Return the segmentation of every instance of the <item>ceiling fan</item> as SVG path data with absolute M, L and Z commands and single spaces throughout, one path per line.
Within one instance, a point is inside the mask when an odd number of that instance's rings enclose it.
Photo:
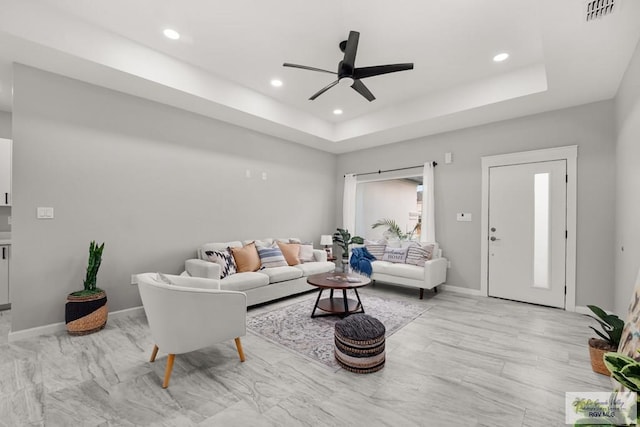
M 284 63 L 283 66 L 327 73 L 337 75 L 338 79 L 323 88 L 311 96 L 308 100 L 314 100 L 321 95 L 342 81 L 350 84 L 353 89 L 369 101 L 375 100 L 375 96 L 370 91 L 361 80 L 367 78 L 379 75 L 402 71 L 413 69 L 413 63 L 405 63 L 355 68 L 355 61 L 360 33 L 355 31 L 350 31 L 348 40 L 342 41 L 339 45 L 341 51 L 344 52 L 344 58 L 339 63 L 337 72 L 307 66 L 288 63 Z

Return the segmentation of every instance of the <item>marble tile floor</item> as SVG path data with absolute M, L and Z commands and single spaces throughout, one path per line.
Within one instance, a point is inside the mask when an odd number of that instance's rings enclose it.
M 341 370 L 335 372 L 251 333 L 242 339 L 247 361 L 240 364 L 233 341 L 184 355 L 177 355 L 169 389 L 160 388 L 167 356 L 161 351 L 155 364 L 147 362 L 153 345 L 144 316 L 110 319 L 104 331 L 80 338 L 60 333 L 7 344 L 10 312 L 0 314 L 0 426 L 389 426 L 564 426 L 564 391 L 609 391 L 611 379 L 591 372 L 586 341 L 591 336 L 588 317 L 553 309 L 496 299 L 441 292 L 437 294 L 428 293 L 422 302 L 427 308 L 424 314 L 387 339 L 387 364 L 381 372 L 362 376 Z M 366 296 L 371 294 L 417 301 L 417 293 L 410 289 L 377 284 L 360 292 L 366 308 Z M 249 315 L 296 301 L 298 297 L 250 309 Z

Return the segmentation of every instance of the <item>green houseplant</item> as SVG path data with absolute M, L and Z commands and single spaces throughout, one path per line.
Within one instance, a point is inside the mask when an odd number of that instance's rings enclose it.
M 89 249 L 89 255 L 84 284 L 84 289 L 79 291 L 73 292 L 67 296 L 67 301 L 65 305 L 65 321 L 68 333 L 74 335 L 84 335 L 101 330 L 106 324 L 108 312 L 107 303 L 107 297 L 105 291 L 97 287 L 97 276 L 102 260 L 102 255 L 104 248 L 104 243 L 98 245 L 95 241 L 91 241 Z
M 577 414 L 583 414 L 584 418 L 577 420 L 574 425 L 583 427 L 594 426 L 605 426 L 638 425 L 637 412 L 635 420 L 632 415 L 637 409 L 637 394 L 630 394 L 623 390 L 612 392 L 610 398 L 605 402 L 586 399 L 578 399 L 572 403 Z M 604 355 L 604 363 L 616 381 L 630 392 L 636 393 L 640 392 L 640 363 L 632 358 L 616 352 L 609 352 Z
M 387 231 L 385 231 L 385 237 L 396 237 L 400 240 L 410 240 L 415 232 L 419 229 L 420 223 L 418 222 L 411 232 L 405 234 L 395 220 L 391 219 L 384 218 L 375 222 L 371 227 L 375 229 L 379 227 L 387 227 Z
M 601 331 L 591 326 L 589 327 L 601 338 L 590 338 L 588 343 L 592 367 L 592 371 L 605 375 L 611 375 L 603 359 L 604 354 L 608 352 L 615 352 L 618 348 L 624 326 L 624 321 L 614 314 L 609 314 L 599 307 L 594 305 L 588 305 L 587 307 L 595 314 L 590 316 L 600 324 Z
M 337 231 L 333 235 L 333 242 L 337 244 L 341 248 L 342 252 L 342 257 L 343 261 L 348 260 L 349 254 L 349 246 L 352 244 L 363 244 L 364 242 L 363 238 L 356 236 L 352 236 L 348 230 L 340 228 L 337 228 Z

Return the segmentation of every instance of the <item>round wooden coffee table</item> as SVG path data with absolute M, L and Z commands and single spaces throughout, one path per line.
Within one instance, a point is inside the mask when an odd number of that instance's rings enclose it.
M 356 288 L 358 288 L 369 285 L 371 282 L 370 278 L 356 274 L 338 273 L 323 273 L 321 274 L 312 275 L 307 278 L 308 283 L 319 288 L 319 292 L 311 316 L 313 318 L 322 316 L 335 315 L 345 316 L 356 313 L 364 313 L 364 309 Z M 357 300 L 347 298 L 346 291 L 349 289 L 353 290 Z M 330 289 L 330 294 L 329 298 L 321 299 L 321 295 L 325 289 Z M 342 290 L 342 297 L 334 298 L 333 294 L 335 290 Z M 326 313 L 320 314 L 316 314 L 318 308 Z

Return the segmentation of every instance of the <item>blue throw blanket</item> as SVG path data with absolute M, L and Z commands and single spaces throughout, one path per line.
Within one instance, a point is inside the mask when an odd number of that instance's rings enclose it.
M 350 265 L 352 269 L 356 272 L 362 273 L 363 275 L 370 276 L 372 273 L 372 267 L 371 262 L 377 259 L 364 247 L 359 247 L 352 250 L 352 254 L 350 260 Z

